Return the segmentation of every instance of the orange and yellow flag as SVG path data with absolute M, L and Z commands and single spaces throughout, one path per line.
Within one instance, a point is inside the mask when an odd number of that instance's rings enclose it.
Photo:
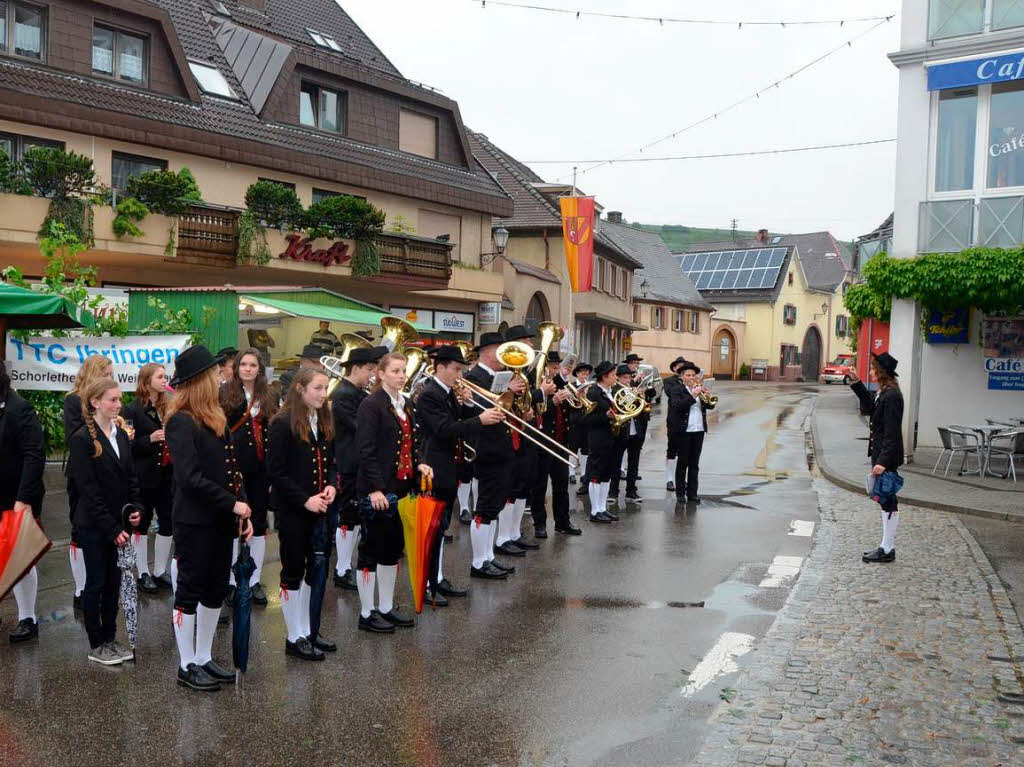
M 591 197 L 562 197 L 560 202 L 563 230 L 563 239 L 571 288 L 572 292 L 590 292 L 593 274 L 595 198 Z

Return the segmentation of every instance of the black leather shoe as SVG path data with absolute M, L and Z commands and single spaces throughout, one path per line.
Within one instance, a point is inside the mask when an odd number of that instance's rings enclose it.
M 697 504 L 697 505 L 701 504 L 701 498 L 698 496 L 693 496 L 691 497 L 687 497 L 687 502 L 690 503 Z
M 465 597 L 468 593 L 467 589 L 460 588 L 451 583 L 448 579 L 444 578 L 437 585 L 437 592 L 443 596 L 452 598 Z
M 326 653 L 329 652 L 337 652 L 337 644 L 331 641 L 326 639 L 319 634 L 315 638 L 309 637 L 310 642 L 316 649 Z
M 252 603 L 265 607 L 268 603 L 268 599 L 262 584 L 258 582 L 255 586 L 252 587 L 251 593 Z
M 83 609 L 82 600 L 82 595 L 80 594 L 73 597 L 73 609 L 76 611 L 80 611 Z
M 389 623 L 398 628 L 412 628 L 415 624 L 414 619 L 406 617 L 392 610 L 387 613 L 380 613 L 382 618 Z
M 364 618 L 361 614 L 358 622 L 358 629 L 373 633 L 394 633 L 395 629 L 394 625 L 386 621 L 377 610 L 373 610 L 368 618 Z
M 498 568 L 491 562 L 485 562 L 481 568 L 471 567 L 471 572 L 470 574 L 472 578 L 491 579 L 497 580 L 507 578 L 509 574 L 507 571 Z
M 627 492 L 625 498 L 626 501 L 630 503 L 641 503 L 644 499 L 635 491 L 631 492 Z
M 461 524 L 466 525 L 471 524 L 472 520 L 472 516 L 468 510 L 465 509 L 460 511 L 459 520 Z
M 611 503 L 618 504 L 618 499 L 619 491 L 617 488 L 613 488 L 609 487 L 609 494 L 607 503 Z
M 619 521 L 619 516 L 609 511 L 605 510 L 603 513 L 612 521 Z
M 435 607 L 446 607 L 450 604 L 448 599 L 438 591 L 432 592 L 428 589 L 425 595 L 424 604 Z
M 235 586 L 229 586 L 228 593 L 225 599 L 225 605 L 229 607 L 233 607 L 235 598 L 236 588 Z
M 543 540 L 548 538 L 548 534 L 546 528 L 534 528 L 534 535 L 535 539 Z
M 349 569 L 342 576 L 334 575 L 334 585 L 344 590 L 349 590 L 356 591 L 358 587 L 355 580 L 354 570 Z
M 895 549 L 893 549 L 887 553 L 880 547 L 872 552 L 863 556 L 861 560 L 865 563 L 889 563 L 895 561 Z
M 236 678 L 234 671 L 228 671 L 221 667 L 216 661 L 211 660 L 199 668 L 213 679 L 222 684 L 235 684 Z
M 303 660 L 312 661 L 323 661 L 325 658 L 324 654 L 314 647 L 306 637 L 301 637 L 294 643 L 286 640 L 286 654 Z
M 591 514 L 589 518 L 591 522 L 596 523 L 609 523 L 613 520 L 604 512 L 599 512 L 596 514 Z
M 515 545 L 523 549 L 528 550 L 539 550 L 540 546 L 538 543 L 528 541 L 521 537 L 511 542 Z
M 138 589 L 146 593 L 156 593 L 160 590 L 150 573 L 146 573 L 137 578 L 137 585 Z
M 577 489 L 576 494 L 578 496 L 587 496 L 589 493 L 588 487 L 586 483 L 581 483 L 581 486 Z
M 13 644 L 24 642 L 38 637 L 38 623 L 29 617 L 21 620 L 13 630 L 9 633 L 9 641 Z
M 494 547 L 494 553 L 514 557 L 525 557 L 525 550 L 516 546 L 511 541 L 507 541 L 502 544 Z
M 153 579 L 157 586 L 162 589 L 170 591 L 173 590 L 173 583 L 170 577 L 167 573 L 165 573 L 158 576 L 154 576 Z
M 502 571 L 511 574 L 516 572 L 516 567 L 513 565 L 508 565 L 504 564 L 499 561 L 491 559 L 487 562 L 500 571 Z
M 564 526 L 555 526 L 555 532 L 563 534 L 577 536 L 582 534 L 582 530 L 570 523 Z
M 197 691 L 212 692 L 220 689 L 220 683 L 212 677 L 199 666 L 196 663 L 188 664 L 187 669 L 178 668 L 177 675 L 177 684 Z
M 668 481 L 666 485 L 666 490 L 669 491 L 674 492 L 675 490 L 675 485 L 674 481 Z

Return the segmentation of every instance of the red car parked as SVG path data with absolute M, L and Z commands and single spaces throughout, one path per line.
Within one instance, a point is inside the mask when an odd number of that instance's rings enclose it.
M 835 360 L 824 367 L 820 377 L 821 381 L 827 384 L 835 383 L 850 384 L 850 375 L 855 368 L 853 355 L 838 355 Z

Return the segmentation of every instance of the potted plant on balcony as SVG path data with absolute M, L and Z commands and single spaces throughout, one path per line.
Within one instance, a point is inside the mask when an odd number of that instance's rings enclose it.
M 39 238 L 48 236 L 53 221 L 62 224 L 88 246 L 93 244 L 92 223 L 93 219 L 91 206 L 87 196 L 96 183 L 95 174 L 91 158 L 76 153 L 48 147 L 32 147 L 25 152 L 22 162 L 22 172 L 25 183 L 34 195 L 50 199 L 49 211 L 39 231 Z
M 300 227 L 303 219 L 302 205 L 293 189 L 280 183 L 265 180 L 261 180 L 250 185 L 246 192 L 245 199 L 247 210 L 252 213 L 262 227 L 287 228 L 292 229 Z
M 384 213 L 365 200 L 351 195 L 342 195 L 325 198 L 310 206 L 306 212 L 304 228 L 310 238 L 352 239 L 357 244 L 351 266 L 353 276 L 373 276 L 380 273 L 380 260 L 375 238 L 383 229 L 386 217 Z
M 32 189 L 25 180 L 23 176 L 21 167 L 16 163 L 12 161 L 4 151 L 0 148 L 0 193 L 23 195 L 32 195 Z
M 157 170 L 143 173 L 130 179 L 126 185 L 125 194 L 139 201 L 151 212 L 171 218 L 168 234 L 168 240 L 165 250 L 166 256 L 172 256 L 174 251 L 177 219 L 188 212 L 191 203 L 187 196 L 194 185 L 194 177 L 191 186 L 187 178 L 168 170 Z

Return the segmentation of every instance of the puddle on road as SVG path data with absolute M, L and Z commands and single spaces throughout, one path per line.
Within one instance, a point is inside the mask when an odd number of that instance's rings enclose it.
M 704 605 L 705 609 L 720 611 L 730 616 L 747 615 L 768 615 L 773 614 L 778 610 L 758 603 L 766 601 L 764 592 L 756 586 L 736 581 L 726 581 L 717 585 L 705 600 Z
M 546 596 L 531 599 L 531 606 L 535 604 L 547 608 L 578 609 L 629 609 L 702 608 L 706 605 L 704 601 L 695 602 L 681 601 L 665 601 L 651 600 L 647 601 L 623 598 L 594 596 L 570 597 Z

